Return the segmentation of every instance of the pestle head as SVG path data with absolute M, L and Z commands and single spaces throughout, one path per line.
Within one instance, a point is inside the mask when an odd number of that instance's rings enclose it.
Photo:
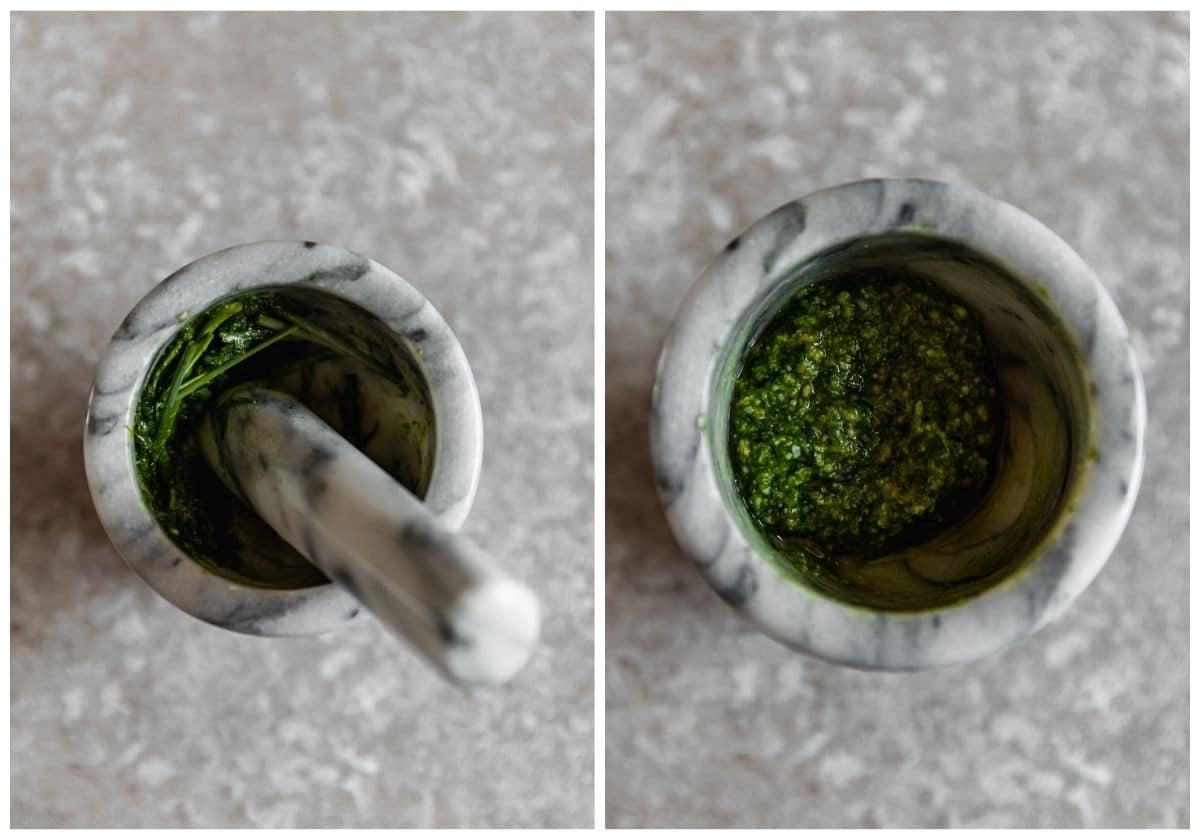
M 465 592 L 451 610 L 449 626 L 457 629 L 456 634 L 470 634 L 458 637 L 448 648 L 444 666 L 458 682 L 469 685 L 488 685 L 506 682 L 525 666 L 532 655 L 540 633 L 540 608 L 536 597 L 527 586 L 509 578 L 493 578 Z
M 201 425 L 200 440 L 206 459 L 225 485 L 310 562 L 343 587 L 386 624 L 409 640 L 453 681 L 471 686 L 503 683 L 520 670 L 532 655 L 541 628 L 538 600 L 528 587 L 504 573 L 494 560 L 468 539 L 445 528 L 421 501 L 295 398 L 250 382 L 220 395 Z

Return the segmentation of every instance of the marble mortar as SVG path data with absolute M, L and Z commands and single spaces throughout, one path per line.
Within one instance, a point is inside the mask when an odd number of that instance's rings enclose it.
M 995 653 L 1061 615 L 1099 573 L 1120 537 L 1135 500 L 1142 472 L 1145 395 L 1127 329 L 1099 279 L 1063 240 L 1027 213 L 970 188 L 923 180 L 869 180 L 828 188 L 779 208 L 736 237 L 693 285 L 671 328 L 660 357 L 651 408 L 651 443 L 658 493 L 677 539 L 719 595 L 773 638 L 822 660 L 868 670 L 915 670 L 964 663 Z M 726 435 L 731 372 L 754 331 L 789 294 L 818 275 L 823 263 L 891 248 L 897 259 L 938 247 L 969 254 L 998 266 L 1023 284 L 1020 295 L 1046 298 L 1070 334 L 1058 348 L 1052 334 L 1024 325 L 1016 303 L 983 289 L 989 284 L 966 271 L 956 279 L 962 290 L 980 296 L 986 331 L 1007 353 L 996 363 L 1006 399 L 1020 404 L 1023 416 L 1015 460 L 1029 472 L 1002 471 L 994 486 L 1008 492 L 988 496 L 979 521 L 1026 522 L 1038 517 L 1039 492 L 1029 475 L 1049 458 L 1063 459 L 1063 494 L 1030 537 L 1032 545 L 999 580 L 978 593 L 913 611 L 869 609 L 821 593 L 784 572 L 767 540 L 754 529 L 729 475 Z M 1071 344 L 1081 363 L 1073 377 L 1062 360 Z M 1045 367 L 1036 389 L 1019 371 Z M 1018 495 L 1010 518 L 996 506 Z
M 84 438 L 85 464 L 92 496 L 101 521 L 118 551 L 138 575 L 175 606 L 208 623 L 243 633 L 267 636 L 295 636 L 328 632 L 361 614 L 360 603 L 342 587 L 330 582 L 298 589 L 269 589 L 240 583 L 206 569 L 181 551 L 163 531 L 144 503 L 134 463 L 134 441 L 129 431 L 143 382 L 159 351 L 173 339 L 185 320 L 224 296 L 265 286 L 318 290 L 365 309 L 391 331 L 410 352 L 427 387 L 434 420 L 433 466 L 422 502 L 449 529 L 458 529 L 469 513 L 477 488 L 482 460 L 482 416 L 476 384 L 464 353 L 452 330 L 425 297 L 401 277 L 374 261 L 342 249 L 310 242 L 270 241 L 237 246 L 197 259 L 159 283 L 134 307 L 117 330 L 100 363 L 89 402 Z

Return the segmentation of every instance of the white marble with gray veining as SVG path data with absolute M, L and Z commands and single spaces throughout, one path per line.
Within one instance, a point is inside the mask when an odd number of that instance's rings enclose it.
M 230 492 L 241 498 L 298 552 L 413 646 L 450 679 L 467 686 L 496 685 L 512 678 L 529 659 L 537 643 L 540 611 L 536 597 L 527 586 L 511 577 L 487 552 L 449 526 L 422 501 L 295 396 L 257 383 L 248 383 L 222 393 L 203 420 L 200 432 L 205 459 Z
M 1187 16 L 1179 14 L 759 14 L 615 15 L 607 16 L 607 479 L 606 804 L 609 826 L 918 827 L 1143 827 L 1188 825 L 1188 368 Z M 1064 616 L 1026 640 L 976 663 L 914 674 L 869 673 L 826 664 L 777 644 L 720 600 L 678 546 L 656 495 L 649 448 L 648 406 L 661 344 L 686 292 L 731 236 L 780 205 L 828 185 L 882 177 L 921 177 L 967 185 L 1020 207 L 1060 235 L 1098 275 L 1129 329 L 1147 395 L 1144 479 L 1132 516 L 1107 565 Z
M 691 288 L 666 338 L 654 386 L 650 422 L 651 444 L 658 492 L 677 537 L 719 594 L 776 638 L 825 660 L 871 670 L 913 670 L 964 663 L 994 653 L 1061 615 L 1101 570 L 1122 532 L 1136 498 L 1142 471 L 1145 397 L 1126 326 L 1097 277 L 1059 237 L 1022 211 L 968 188 L 929 181 L 873 179 L 831 187 L 784 205 L 735 237 Z M 867 611 L 842 604 L 784 577 L 763 551 L 754 547 L 732 512 L 732 495 L 714 467 L 728 439 L 714 384 L 721 357 L 729 353 L 749 312 L 817 255 L 899 231 L 963 244 L 994 257 L 1021 277 L 1041 282 L 1079 344 L 1092 388 L 1095 458 L 1062 528 L 1021 573 L 963 602 L 914 613 Z
M 456 336 L 433 306 L 416 288 L 380 264 L 342 249 L 310 242 L 264 242 L 230 247 L 187 264 L 149 292 L 122 321 L 100 362 L 89 403 L 84 444 L 88 479 L 99 515 L 115 545 L 134 569 L 165 598 L 200 619 L 244 633 L 288 636 L 324 632 L 360 615 L 359 602 L 344 588 L 330 584 L 297 590 L 254 588 L 214 574 L 195 563 L 163 533 L 144 504 L 134 462 L 131 429 L 142 382 L 158 353 L 173 339 L 186 319 L 232 293 L 263 287 L 301 287 L 321 290 L 363 307 L 413 348 L 429 389 L 435 418 L 434 467 L 424 504 L 450 528 L 459 528 L 468 515 L 478 483 L 482 452 L 482 420 L 474 377 Z

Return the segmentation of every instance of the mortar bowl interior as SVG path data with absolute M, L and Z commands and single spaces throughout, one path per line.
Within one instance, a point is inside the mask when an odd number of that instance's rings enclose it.
M 765 290 L 747 307 L 716 360 L 710 384 L 708 425 L 705 434 L 723 502 L 749 545 L 785 576 L 838 601 L 875 610 L 912 611 L 940 608 L 973 596 L 1019 574 L 1059 530 L 1086 478 L 1094 447 L 1089 377 L 1076 343 L 1040 286 L 1016 275 L 992 257 L 958 241 L 912 231 L 866 236 L 836 245 L 798 264 Z M 867 558 L 828 557 L 817 563 L 760 531 L 734 483 L 729 448 L 729 412 L 734 383 L 747 347 L 795 293 L 807 285 L 863 274 L 931 280 L 980 315 L 985 341 L 1000 387 L 1002 411 L 995 472 L 981 499 L 956 520 L 920 543 Z
M 436 427 L 429 387 L 419 359 L 407 343 L 367 310 L 328 292 L 301 286 L 263 287 L 222 297 L 191 317 L 173 340 L 165 344 L 150 366 L 138 396 L 138 416 L 151 411 L 160 392 L 146 393 L 147 383 L 166 383 L 188 335 L 187 324 L 200 328 L 216 313 L 231 304 L 268 295 L 290 311 L 304 312 L 304 320 L 329 343 L 298 340 L 280 342 L 228 370 L 221 391 L 250 380 L 294 396 L 370 458 L 373 462 L 420 498 L 424 496 L 434 467 Z M 326 584 L 329 580 L 219 481 L 193 440 L 196 423 L 191 422 L 171 450 L 173 464 L 156 465 L 142 436 L 135 438 L 134 456 L 145 503 L 181 551 L 210 571 L 244 585 L 276 589 L 298 589 Z M 180 529 L 167 512 L 186 505 L 204 508 L 196 530 Z M 187 478 L 173 483 L 147 481 L 154 469 Z M 209 395 L 207 405 L 215 402 L 219 393 Z

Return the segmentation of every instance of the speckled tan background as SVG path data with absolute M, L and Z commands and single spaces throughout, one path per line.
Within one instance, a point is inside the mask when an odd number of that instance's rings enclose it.
M 14 826 L 591 826 L 593 810 L 592 121 L 592 20 L 590 15 L 17 15 L 12 18 L 12 436 L 11 813 Z M 396 270 L 422 288 L 456 331 L 477 373 L 487 445 L 480 491 L 466 530 L 536 585 L 544 599 L 544 646 L 513 685 L 473 696 L 451 688 L 371 621 L 317 640 L 263 640 L 210 628 L 170 606 L 127 570 L 108 542 L 92 509 L 83 474 L 80 430 L 97 356 L 128 309 L 159 279 L 184 263 L 227 245 L 266 238 L 311 239 L 349 247 Z
M 607 19 L 607 809 L 609 826 L 1182 826 L 1188 824 L 1188 345 L 1188 43 L 1186 15 L 609 15 Z M 1130 526 L 1106 570 L 1060 623 L 991 661 L 934 674 L 875 675 L 838 669 L 795 654 L 758 634 L 713 595 L 675 546 L 654 494 L 645 419 L 655 358 L 680 298 L 713 254 L 746 225 L 785 201 L 827 185 L 869 176 L 923 176 L 970 184 L 1027 209 L 1071 242 L 1103 279 L 1130 325 L 1146 381 L 1149 409 L 1145 482 Z

